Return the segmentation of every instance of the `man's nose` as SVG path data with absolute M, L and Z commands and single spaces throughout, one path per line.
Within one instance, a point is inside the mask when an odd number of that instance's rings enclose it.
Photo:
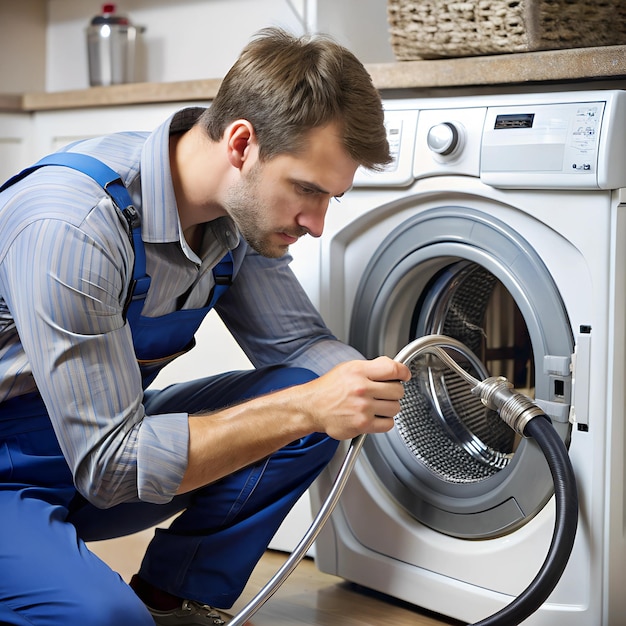
M 325 218 L 329 204 L 329 200 L 324 200 L 317 205 L 316 207 L 308 209 L 299 214 L 297 221 L 298 225 L 306 229 L 311 236 L 316 237 L 321 237 L 324 228 Z

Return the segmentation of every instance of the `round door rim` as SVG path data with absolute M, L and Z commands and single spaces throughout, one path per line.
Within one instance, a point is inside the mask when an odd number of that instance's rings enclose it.
M 349 342 L 369 357 L 389 351 L 389 335 L 400 344 L 403 321 L 395 309 L 410 309 L 410 300 L 417 302 L 417 295 L 406 300 L 407 283 L 424 285 L 424 277 L 410 281 L 426 268 L 431 272 L 454 261 L 463 260 L 478 264 L 493 274 L 508 290 L 521 312 L 528 329 L 535 358 L 536 398 L 550 407 L 554 406 L 550 377 L 542 373 L 543 358 L 548 355 L 570 356 L 574 350 L 570 325 L 557 288 L 542 260 L 523 237 L 501 221 L 485 212 L 462 206 L 443 206 L 425 210 L 397 226 L 379 246 L 365 270 L 355 297 Z M 446 534 L 470 538 L 483 538 L 497 536 L 515 529 L 527 522 L 545 505 L 552 493 L 552 481 L 544 459 L 533 441 L 523 441 L 507 468 L 477 484 L 467 485 L 448 484 L 414 462 L 394 428 L 390 433 L 368 438 L 365 448 L 365 457 L 391 495 L 418 520 Z M 563 418 L 568 412 L 569 405 L 555 406 L 555 426 L 564 439 L 569 435 L 569 424 Z

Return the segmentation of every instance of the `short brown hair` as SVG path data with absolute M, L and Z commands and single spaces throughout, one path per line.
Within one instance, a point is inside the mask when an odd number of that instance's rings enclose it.
M 296 153 L 303 149 L 306 132 L 337 121 L 343 130 L 343 143 L 347 152 L 354 161 L 370 169 L 378 169 L 391 161 L 384 125 L 384 116 L 380 96 L 362 63 L 348 50 L 325 35 L 296 37 L 278 28 L 267 28 L 260 31 L 243 50 L 238 59 L 223 80 L 213 102 L 197 123 L 203 125 L 212 141 L 219 141 L 228 125 L 237 119 L 246 119 L 254 126 L 259 146 L 259 159 L 266 160 L 279 154 Z

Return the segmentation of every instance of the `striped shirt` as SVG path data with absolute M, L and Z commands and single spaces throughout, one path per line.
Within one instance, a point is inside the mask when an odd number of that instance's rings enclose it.
M 187 466 L 188 432 L 187 414 L 146 415 L 142 404 L 143 392 L 129 327 L 122 318 L 123 306 L 132 275 L 133 257 L 125 223 L 107 195 L 90 177 L 65 167 L 45 166 L 0 194 L 0 401 L 39 390 L 79 491 L 100 508 L 135 500 L 166 504 L 175 494 Z M 213 284 L 212 268 L 230 248 L 233 252 L 236 280 L 215 308 L 254 366 L 287 362 L 323 373 L 339 362 L 361 356 L 351 348 L 337 341 L 323 322 L 288 266 L 290 256 L 272 260 L 256 254 L 241 240 L 230 218 L 221 218 L 206 224 L 200 256 L 188 247 L 182 235 L 169 166 L 169 135 L 188 129 L 202 111 L 194 108 L 180 111 L 151 133 L 120 133 L 73 144 L 64 149 L 94 155 L 119 173 L 140 213 L 148 273 L 152 279 L 142 315 L 155 318 L 179 309 L 204 307 Z

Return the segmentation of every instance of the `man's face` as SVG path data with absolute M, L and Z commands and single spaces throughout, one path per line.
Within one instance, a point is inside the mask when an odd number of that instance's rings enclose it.
M 342 145 L 335 126 L 330 125 L 310 131 L 305 149 L 297 155 L 280 155 L 265 162 L 255 161 L 243 175 L 238 184 L 231 188 L 225 203 L 225 209 L 235 222 L 244 238 L 253 249 L 263 256 L 274 258 L 281 257 L 298 238 L 306 234 L 318 237 L 322 234 L 326 212 L 331 198 L 340 196 L 350 188 L 358 164 L 349 157 Z

